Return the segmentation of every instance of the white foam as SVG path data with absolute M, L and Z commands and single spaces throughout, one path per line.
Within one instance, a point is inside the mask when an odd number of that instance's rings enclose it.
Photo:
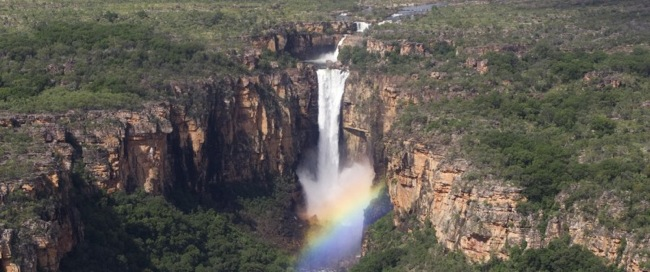
M 339 146 L 341 105 L 345 87 L 345 82 L 349 75 L 347 71 L 336 69 L 318 69 L 317 73 L 318 79 L 318 116 L 319 136 L 316 160 L 305 159 L 296 171 L 305 194 L 307 207 L 305 216 L 310 219 L 315 215 L 319 222 L 336 225 L 335 229 L 342 229 L 335 236 L 329 237 L 323 248 L 306 257 L 307 261 L 301 265 L 307 267 L 336 263 L 351 256 L 355 256 L 360 251 L 364 224 L 364 210 L 369 204 L 372 182 L 375 174 L 368 161 L 355 163 L 348 167 L 341 169 L 340 162 Z M 337 222 L 337 218 L 342 212 L 346 215 L 345 220 Z
M 369 28 L 371 24 L 370 23 L 362 22 L 355 22 L 355 23 L 357 27 L 357 32 L 363 33 L 364 32 Z
M 319 63 L 323 64 L 328 62 L 328 61 L 332 62 L 336 62 L 338 61 L 339 49 L 343 42 L 347 36 L 348 35 L 344 35 L 338 43 L 336 47 L 335 51 L 323 54 L 319 56 L 316 59 L 308 61 L 310 62 Z

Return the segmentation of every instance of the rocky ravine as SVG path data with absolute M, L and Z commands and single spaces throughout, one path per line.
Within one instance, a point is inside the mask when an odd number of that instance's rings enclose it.
M 83 236 L 83 225 L 74 206 L 69 200 L 74 174 L 87 175 L 94 185 L 107 191 L 131 191 L 137 189 L 156 194 L 167 194 L 174 190 L 183 189 L 218 202 L 218 187 L 224 183 L 243 182 L 264 182 L 274 176 L 291 175 L 302 148 L 315 139 L 317 131 L 317 88 L 313 66 L 304 67 L 268 74 L 218 80 L 211 79 L 185 84 L 170 84 L 182 103 L 177 104 L 165 103 L 150 104 L 140 111 L 94 111 L 83 115 L 74 112 L 58 115 L 6 115 L 0 119 L 0 126 L 32 136 L 34 145 L 39 145 L 43 151 L 32 155 L 37 157 L 28 177 L 1 181 L 0 201 L 18 189 L 34 200 L 51 199 L 58 208 L 49 216 L 29 219 L 16 228 L 0 225 L 0 256 L 4 271 L 56 271 L 60 260 Z
M 315 143 L 317 130 L 317 83 L 313 67 L 301 65 L 296 68 L 266 74 L 231 78 L 210 78 L 188 83 L 171 83 L 169 87 L 176 95 L 178 103 L 154 103 L 139 111 L 99 111 L 82 114 L 73 112 L 57 115 L 0 115 L 0 126 L 29 134 L 42 151 L 25 157 L 34 162 L 29 175 L 0 182 L 0 204 L 5 205 L 6 196 L 19 190 L 32 199 L 48 198 L 53 208 L 35 218 L 21 222 L 19 227 L 0 224 L 0 257 L 3 271 L 57 271 L 59 260 L 83 238 L 83 225 L 71 200 L 74 174 L 88 175 L 95 185 L 108 191 L 141 189 L 151 193 L 166 194 L 179 189 L 188 190 L 202 197 L 216 201 L 220 199 L 219 186 L 236 182 L 261 182 L 277 175 L 291 175 L 302 149 Z M 583 245 L 596 254 L 630 271 L 641 271 L 641 264 L 649 260 L 643 253 L 650 241 L 637 239 L 632 233 L 607 229 L 592 216 L 570 206 L 548 220 L 543 234 L 536 228 L 542 216 L 524 216 L 516 212 L 517 202 L 524 200 L 520 189 L 500 181 L 471 181 L 464 174 L 472 169 L 471 163 L 456 155 L 457 138 L 452 136 L 443 141 L 420 142 L 391 132 L 401 103 L 408 101 L 416 103 L 425 98 L 406 92 L 397 86 L 408 78 L 353 73 L 348 79 L 343 108 L 343 126 L 347 157 L 351 159 L 368 154 L 373 158 L 375 169 L 386 181 L 395 211 L 395 223 L 401 224 L 413 218 L 421 222 L 430 221 L 436 230 L 437 238 L 449 248 L 461 250 L 473 261 L 485 261 L 493 257 L 507 258 L 506 246 L 526 243 L 528 247 L 540 247 L 562 234 L 569 234 L 573 242 Z M 269 33 L 254 41 L 258 51 L 265 48 L 273 52 L 288 52 L 297 56 L 306 56 L 310 47 L 331 47 L 342 35 L 353 31 L 352 24 L 331 26 L 321 24 L 305 24 Z M 413 43 L 402 43 L 397 46 L 368 41 L 367 48 L 379 52 L 399 50 L 400 54 L 421 54 L 421 47 Z M 251 69 L 255 67 L 255 54 L 246 56 L 244 61 Z M 617 202 L 604 194 L 600 204 Z M 334 30 L 334 36 L 323 35 Z
M 139 111 L 95 111 L 80 113 L 25 115 L 6 113 L 0 114 L 0 126 L 31 138 L 28 154 L 3 154 L 2 166 L 9 160 L 25 160 L 28 169 L 18 177 L 0 181 L 0 206 L 3 210 L 24 209 L 30 203 L 47 202 L 52 208 L 26 219 L 20 218 L 8 223 L 0 222 L 0 258 L 3 271 L 58 271 L 59 260 L 83 238 L 83 224 L 72 200 L 73 192 L 75 176 L 82 175 L 94 184 L 91 188 L 101 188 L 108 192 L 142 190 L 149 193 L 166 195 L 176 190 L 185 190 L 211 202 L 218 202 L 225 196 L 219 189 L 228 184 L 267 182 L 278 176 L 293 176 L 298 157 L 304 147 L 313 146 L 317 139 L 317 79 L 314 66 L 299 64 L 296 68 L 280 69 L 248 76 L 204 79 L 191 82 L 171 82 L 167 88 L 176 95 L 172 102 L 152 103 Z M 321 22 L 289 24 L 270 31 L 252 40 L 253 49 L 242 56 L 242 63 L 252 70 L 257 68 L 262 49 L 278 53 L 287 52 L 299 58 L 306 58 L 321 51 L 333 49 L 343 35 L 355 32 L 355 23 Z M 9 202 L 13 195 L 27 195 L 25 199 L 15 207 Z
M 352 74 L 349 79 L 344 99 L 344 127 L 348 154 L 370 153 L 374 159 L 376 170 L 383 173 L 395 211 L 394 223 L 408 227 L 405 223 L 415 218 L 420 224 L 429 221 L 436 231 L 437 239 L 449 249 L 460 250 L 473 262 L 484 262 L 493 257 L 508 258 L 508 246 L 526 244 L 528 248 L 537 248 L 545 245 L 551 240 L 565 234 L 570 236 L 572 243 L 582 245 L 598 256 L 629 271 L 644 271 L 642 265 L 649 260 L 647 252 L 648 238 L 639 238 L 633 233 L 608 228 L 598 222 L 596 216 L 583 212 L 579 203 L 572 207 L 564 207 L 558 214 L 543 221 L 541 214 L 525 216 L 516 211 L 517 204 L 525 199 L 519 188 L 500 180 L 474 181 L 465 174 L 472 169 L 471 163 L 459 156 L 459 137 L 455 135 L 425 141 L 418 141 L 392 131 L 400 105 L 406 102 L 417 103 L 425 99 L 434 99 L 435 95 L 414 94 L 398 87 L 407 78 Z M 617 200 L 613 196 L 603 195 L 595 204 L 600 208 L 610 207 L 615 214 Z M 571 193 L 566 191 L 557 197 L 558 204 Z M 539 223 L 546 224 L 546 228 L 538 228 Z

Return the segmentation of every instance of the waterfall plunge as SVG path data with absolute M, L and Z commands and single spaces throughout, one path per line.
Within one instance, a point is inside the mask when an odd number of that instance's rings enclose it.
M 317 203 L 322 201 L 329 202 L 335 199 L 337 194 L 332 189 L 338 188 L 339 154 L 339 129 L 340 107 L 342 98 L 344 91 L 345 81 L 350 73 L 336 69 L 320 69 L 317 71 L 319 90 L 319 114 L 318 118 L 319 130 L 318 155 L 318 168 L 317 173 L 318 181 L 326 181 L 318 184 L 320 188 L 319 192 L 314 192 L 310 195 L 315 195 L 319 193 L 331 194 L 324 199 L 312 197 L 315 201 L 308 202 L 308 211 L 313 214 L 322 209 L 320 206 L 326 203 Z
M 303 254 L 299 270 L 310 270 L 336 267 L 343 261 L 354 257 L 360 251 L 364 222 L 364 209 L 368 206 L 373 194 L 371 189 L 374 173 L 372 168 L 367 161 L 354 163 L 348 167 L 340 167 L 339 141 L 341 104 L 348 72 L 337 69 L 321 69 L 317 70 L 319 90 L 319 107 L 318 118 L 319 132 L 318 153 L 316 157 L 303 161 L 297 172 L 305 193 L 307 204 L 305 217 L 311 219 L 312 223 L 316 223 L 316 227 L 310 230 L 306 248 Z
M 371 24 L 366 22 L 355 22 L 355 23 L 357 27 L 357 32 L 361 33 L 365 32 L 369 28 Z
M 343 36 L 339 42 L 337 44 L 335 51 L 323 54 L 314 60 L 310 61 L 316 63 L 324 64 L 328 62 L 337 62 L 339 53 L 339 47 L 340 47 L 347 36 Z M 319 84 L 321 82 L 319 77 Z
M 350 200 L 344 199 L 351 193 L 347 191 L 354 187 L 359 198 L 367 192 L 360 192 L 362 186 L 370 190 L 372 178 L 372 170 L 369 168 L 370 174 L 366 173 L 365 177 L 370 176 L 370 181 L 359 177 L 352 180 L 343 179 L 351 175 L 345 172 L 350 168 L 358 168 L 361 163 L 355 163 L 352 167 L 340 169 L 339 152 L 340 111 L 345 82 L 349 74 L 348 72 L 336 69 L 319 69 L 317 73 L 319 86 L 319 114 L 318 118 L 319 128 L 319 135 L 317 161 L 316 173 L 311 175 L 303 171 L 299 171 L 299 177 L 307 198 L 307 213 L 310 217 L 316 215 L 319 220 L 332 220 L 343 207 L 337 207 L 341 202 Z M 364 221 L 362 212 L 359 220 Z

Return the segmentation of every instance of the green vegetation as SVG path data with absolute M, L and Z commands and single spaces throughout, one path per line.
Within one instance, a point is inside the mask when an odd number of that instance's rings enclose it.
M 175 42 L 162 33 L 156 33 L 152 26 L 127 23 L 78 22 L 45 21 L 37 24 L 29 32 L 11 33 L 5 34 L 0 43 L 0 55 L 5 64 L 0 70 L 0 109 L 16 111 L 38 111 L 42 112 L 63 111 L 70 109 L 134 108 L 144 99 L 158 99 L 170 95 L 169 84 L 170 79 L 185 80 L 217 74 L 244 73 L 244 69 L 223 54 L 209 51 L 204 45 L 193 42 Z
M 394 214 L 391 212 L 380 219 L 371 226 L 367 233 L 369 241 L 369 249 L 367 255 L 363 257 L 357 265 L 349 271 L 403 271 L 407 270 L 422 271 L 475 271 L 476 269 L 467 263 L 463 255 L 457 252 L 450 252 L 442 245 L 438 243 L 435 237 L 435 230 L 429 225 L 422 228 L 417 227 L 417 229 L 409 233 L 404 232 L 394 227 L 392 220 Z
M 153 1 L 61 1 L 55 2 L 38 1 L 11 1 L 0 7 L 2 24 L 0 28 L 0 63 L 0 111 L 25 112 L 63 112 L 70 109 L 130 109 L 139 107 L 145 101 L 175 98 L 169 84 L 176 82 L 190 82 L 211 77 L 215 78 L 268 71 L 271 62 L 277 62 L 282 67 L 294 64 L 295 60 L 286 55 L 276 56 L 265 51 L 257 71 L 248 71 L 241 63 L 239 57 L 250 49 L 251 39 L 287 22 L 306 21 L 331 21 L 342 11 L 360 13 L 362 6 L 353 1 L 313 1 L 297 0 L 278 2 L 254 0 L 244 2 L 195 0 L 169 2 Z
M 34 155 L 40 155 L 45 151 L 42 145 L 36 144 L 32 136 L 22 131 L 11 128 L 0 127 L 0 179 L 2 181 L 21 178 L 27 178 L 33 175 L 34 164 L 38 161 L 39 157 Z
M 175 1 L 100 1 L 96 0 L 84 1 L 72 0 L 53 3 L 48 1 L 37 0 L 33 1 L 12 1 L 0 7 L 0 13 L 4 15 L 3 24 L 8 32 L 29 30 L 35 24 L 50 17 L 69 22 L 79 21 L 83 22 L 126 23 L 137 25 L 148 25 L 163 33 L 169 33 L 174 41 L 185 40 L 200 43 L 212 48 L 230 49 L 239 48 L 245 44 L 245 38 L 286 22 L 315 21 L 326 21 L 333 20 L 335 15 L 342 11 L 357 11 L 361 8 L 355 1 L 317 1 L 295 0 L 278 2 L 258 0 L 236 1 L 187 0 Z
M 430 55 L 424 56 L 415 54 L 411 55 L 400 55 L 399 48 L 401 42 L 388 42 L 398 50 L 387 52 L 383 58 L 378 53 L 369 53 L 365 47 L 343 47 L 340 51 L 339 59 L 351 67 L 350 69 L 365 73 L 399 75 L 408 75 L 421 74 L 422 72 L 429 71 L 436 66 L 436 59 L 440 59 L 444 58 L 458 63 L 458 59 L 454 55 L 454 47 L 445 41 L 441 41 L 423 45 L 426 51 Z M 444 67 L 451 67 L 448 64 Z
M 293 198 L 297 191 L 298 181 L 291 177 L 276 177 L 269 181 L 254 181 L 249 183 L 225 185 L 220 185 L 221 196 L 219 204 L 234 215 L 234 222 L 242 223 L 240 227 L 245 228 L 256 234 L 260 238 L 278 247 L 290 250 L 297 250 L 295 243 L 305 230 L 301 225 L 296 216 L 296 204 Z
M 650 124 L 649 109 L 640 103 L 650 100 L 647 65 L 630 59 L 650 60 L 650 50 L 638 49 L 629 54 L 608 54 L 600 53 L 582 54 L 550 52 L 541 46 L 533 49 L 520 59 L 508 53 L 491 53 L 486 55 L 492 64 L 487 74 L 473 76 L 488 82 L 492 90 L 469 84 L 466 88 L 476 88 L 479 93 L 472 99 L 444 99 L 419 106 L 406 107 L 399 128 L 410 133 L 423 133 L 436 135 L 452 133 L 466 135 L 462 143 L 465 151 L 475 164 L 482 178 L 493 176 L 510 180 L 523 187 L 528 202 L 519 207 L 525 211 L 553 208 L 555 195 L 570 184 L 582 182 L 596 182 L 601 190 L 591 192 L 596 198 L 603 189 L 618 191 L 634 191 L 632 198 L 637 201 L 650 191 L 648 162 L 650 158 L 644 148 L 650 141 L 647 130 Z M 650 227 L 647 210 L 642 212 L 630 210 L 625 220 L 630 222 L 629 228 Z M 597 70 L 589 81 L 583 80 L 581 75 Z M 539 51 L 548 52 L 541 57 Z M 431 110 L 422 111 L 422 106 Z
M 386 24 L 373 28 L 372 35 L 383 40 L 406 39 L 412 41 L 428 43 L 433 41 L 452 40 L 456 46 L 468 49 L 475 47 L 487 47 L 506 44 L 517 46 L 527 46 L 545 40 L 563 50 L 570 50 L 577 48 L 587 51 L 620 47 L 647 42 L 650 38 L 650 33 L 646 24 L 649 10 L 647 3 L 639 0 L 617 1 L 562 1 L 554 0 L 541 2 L 532 0 L 512 0 L 514 1 L 483 3 L 469 3 L 435 8 L 428 15 L 411 20 L 405 20 L 403 24 Z
M 2 205 L 0 205 L 0 216 L 2 219 L 0 226 L 7 228 L 18 228 L 25 222 L 34 218 L 38 218 L 42 215 L 46 215 L 49 210 L 53 209 L 53 207 L 47 207 L 52 202 L 47 199 L 35 199 L 20 189 L 7 193 L 2 199 Z
M 362 72 L 366 71 L 369 67 L 369 65 L 378 60 L 379 56 L 375 54 L 370 53 L 363 47 L 341 47 L 338 58 L 345 61 L 349 66 L 350 64 L 351 69 L 356 70 Z
M 650 7 L 643 1 L 601 1 L 588 4 L 577 1 L 532 1 L 523 0 L 504 3 L 454 5 L 435 8 L 430 14 L 406 20 L 401 24 L 386 24 L 374 27 L 369 37 L 397 44 L 403 40 L 421 43 L 429 54 L 425 56 L 399 56 L 394 52 L 382 57 L 364 52 L 364 48 L 340 50 L 343 61 L 367 74 L 401 76 L 407 79 L 400 87 L 404 95 L 413 97 L 417 104 L 404 103 L 400 106 L 398 120 L 392 131 L 392 137 L 419 139 L 429 144 L 450 146 L 452 154 L 471 160 L 473 169 L 467 177 L 475 181 L 501 179 L 521 187 L 527 200 L 517 207 L 523 213 L 534 213 L 541 210 L 547 215 L 559 209 L 560 204 L 572 204 L 598 217 L 600 222 L 612 228 L 632 230 L 642 236 L 650 232 L 650 208 L 641 201 L 650 191 L 650 136 L 650 49 L 647 44 Z M 608 216 L 589 210 L 605 192 L 613 193 L 626 209 L 622 215 Z M 571 196 L 563 203 L 555 203 L 557 193 L 570 187 L 579 195 Z M 480 71 L 478 61 L 487 67 Z
M 565 236 L 550 242 L 546 248 L 523 250 L 518 247 L 511 248 L 510 259 L 507 261 L 496 260 L 484 265 L 481 270 L 492 272 L 521 271 L 555 271 L 560 272 L 581 271 L 585 272 L 592 271 L 613 271 L 623 271 L 611 266 L 606 266 L 602 260 L 586 249 L 577 245 L 570 245 L 569 238 Z
M 184 212 L 173 206 L 160 196 L 152 196 L 140 192 L 129 195 L 118 193 L 110 195 L 98 194 L 89 198 L 79 207 L 84 225 L 84 241 L 62 260 L 61 271 L 285 271 L 290 268 L 292 261 L 286 253 L 272 247 L 252 237 L 251 233 L 241 230 L 240 226 L 233 224 L 230 216 L 210 210 L 198 208 L 190 212 Z
M 461 272 L 478 271 L 489 272 L 522 271 L 604 271 L 620 271 L 613 267 L 605 265 L 602 260 L 586 249 L 577 245 L 571 245 L 567 236 L 550 242 L 548 247 L 537 249 L 529 249 L 525 250 L 517 246 L 510 249 L 510 259 L 506 261 L 498 260 L 494 258 L 486 264 L 468 264 L 462 254 L 446 250 L 442 244 L 437 243 L 435 236 L 435 231 L 430 225 L 412 227 L 409 233 L 404 232 L 392 226 L 392 213 L 387 215 L 372 225 L 368 231 L 369 251 L 351 271 L 403 271 L 407 270 L 422 271 L 438 271 Z

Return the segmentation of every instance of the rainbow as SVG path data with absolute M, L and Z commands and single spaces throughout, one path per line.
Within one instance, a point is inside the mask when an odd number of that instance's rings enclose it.
M 330 267 L 352 256 L 358 252 L 360 248 L 363 229 L 364 215 L 364 210 L 374 198 L 376 198 L 382 192 L 385 185 L 381 184 L 372 188 L 368 188 L 362 184 L 351 183 L 352 185 L 348 188 L 325 208 L 319 211 L 318 215 L 324 219 L 317 218 L 317 223 L 313 224 L 307 236 L 307 241 L 304 248 L 301 252 L 300 259 L 298 266 L 299 271 L 319 269 L 326 267 Z

